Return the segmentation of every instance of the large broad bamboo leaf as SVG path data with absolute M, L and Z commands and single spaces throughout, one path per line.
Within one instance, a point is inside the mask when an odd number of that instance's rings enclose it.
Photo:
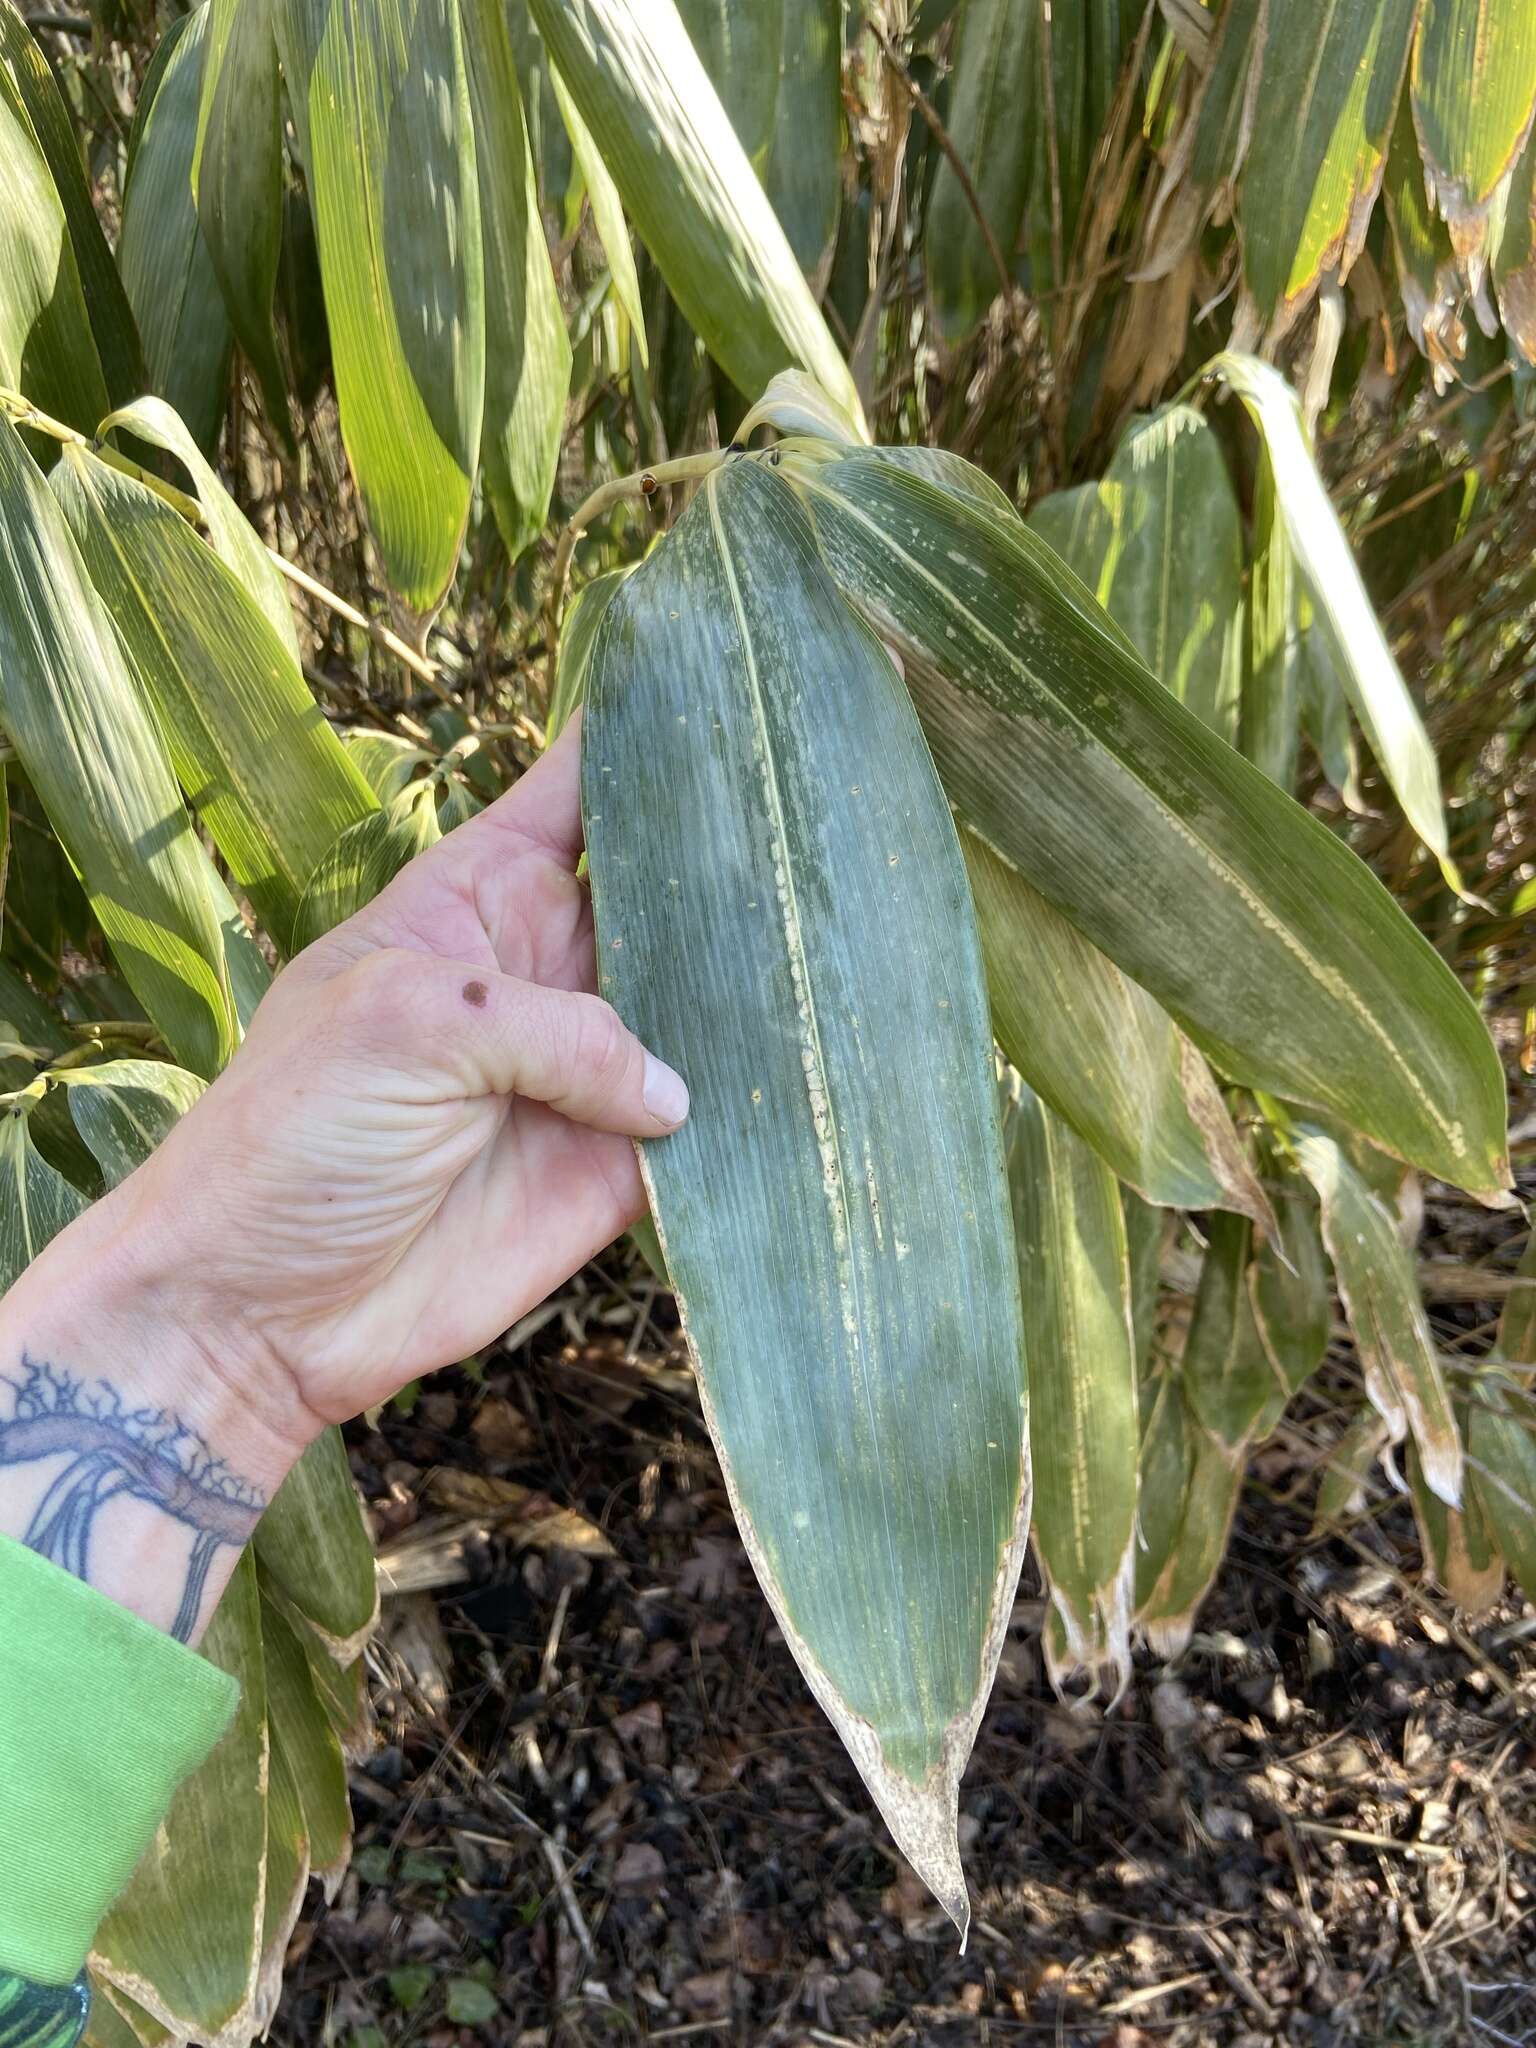
M 1339 673 L 1375 756 L 1413 828 L 1450 873 L 1438 768 L 1432 745 L 1373 610 L 1348 543 L 1311 454 L 1295 395 L 1277 371 L 1253 357 L 1227 353 L 1214 359 L 1211 368 L 1237 392 L 1262 435 L 1272 469 L 1275 492 L 1295 561 L 1337 656 Z
M 1262 1221 L 1269 1214 L 1214 1080 L 1201 1055 L 1153 998 L 1132 982 L 974 831 L 960 829 L 986 965 L 994 1033 L 1009 1061 L 1124 1182 L 1151 1202 L 1180 1208 L 1236 1207 Z
M 1501 197 L 1536 113 L 1536 11 L 1527 0 L 1426 0 L 1411 63 L 1412 108 L 1423 155 L 1426 178 L 1474 289 L 1481 278 L 1489 218 Z
M 548 76 L 591 211 L 592 221 L 608 261 L 613 293 L 628 318 L 644 365 L 649 359 L 644 311 L 634 254 L 619 192 L 593 137 L 557 70 L 550 66 Z
M 532 9 L 560 77 L 596 137 L 630 216 L 687 318 L 739 389 L 753 396 L 786 364 L 799 363 L 857 415 L 859 407 L 850 374 L 809 291 L 778 222 L 670 0 L 532 0 Z
M 93 1970 L 182 2039 L 248 2041 L 256 2031 L 253 2015 L 263 1923 L 266 1869 L 267 1705 L 256 1559 L 248 1549 L 236 1567 L 201 1646 L 202 1654 L 239 1681 L 240 1695 L 234 1718 L 202 1767 L 182 1784 L 152 1846 L 99 1929 L 91 1960 Z
M 751 6 L 740 6 L 737 0 L 677 0 L 678 10 L 694 48 L 719 97 L 742 148 L 761 176 L 774 140 L 779 74 L 784 33 L 783 0 L 755 0 Z
M 813 291 L 824 285 L 835 241 L 842 186 L 843 113 L 842 96 L 842 8 L 839 0 L 783 0 L 783 25 L 776 106 L 764 182 L 770 201 Z
M 1118 1177 L 1153 1202 L 1188 1208 L 1239 1208 L 1262 1224 L 1273 1221 L 1205 1060 L 1154 999 L 1131 982 L 976 832 L 962 825 L 961 840 L 970 872 L 987 970 L 995 1033 L 1007 1057 L 1028 1083 L 1111 1165 Z M 980 471 L 943 450 L 914 448 L 880 450 L 880 460 L 927 479 L 1013 524 L 1019 515 L 1004 494 Z M 1065 560 L 1078 551 L 1083 527 L 1093 525 L 1109 550 L 1112 519 L 1104 508 L 1123 500 L 1121 485 L 1107 483 L 1047 497 L 1030 517 L 1057 530 Z M 775 423 L 789 432 L 796 408 L 785 406 Z M 1079 504 L 1064 520 L 1051 514 L 1069 499 Z M 921 687 L 921 662 L 913 662 L 909 679 Z
M 0 384 L 22 392 L 44 410 L 88 432 L 105 399 L 106 389 L 64 208 L 28 111 L 9 70 L 0 65 Z
M 1149 281 L 1167 276 L 1183 261 L 1205 219 L 1226 207 L 1252 131 L 1261 77 L 1265 27 L 1270 0 L 1227 0 L 1208 42 L 1203 75 L 1191 96 L 1190 107 L 1167 158 L 1162 178 L 1152 200 L 1145 232 L 1147 249 L 1136 275 Z
M 1004 1126 L 1030 1370 L 1032 1463 L 1037 1475 L 1032 1532 L 1066 1653 L 1051 1663 L 1055 1683 L 1080 1670 L 1111 1678 L 1117 1694 L 1129 1680 L 1137 1490 L 1138 1404 L 1127 1246 L 1118 1185 L 1108 1166 L 1021 1083 Z
M 10 426 L 0 423 L 0 720 L 78 873 L 121 970 L 180 1063 L 210 1078 L 233 1050 L 234 1034 L 213 870 L 197 839 L 114 623 L 91 584 L 58 505 Z
M 1460 1435 L 1418 1286 L 1410 1249 L 1404 1244 L 1395 1215 L 1357 1172 L 1337 1143 L 1322 1132 L 1303 1128 L 1296 1140 L 1296 1157 L 1320 1198 L 1322 1231 L 1358 1352 L 1367 1394 L 1397 1444 L 1411 1430 L 1429 1489 L 1453 1508 L 1461 1501 L 1463 1457 Z
M 1370 6 L 1338 5 L 1336 0 L 1269 0 L 1261 95 L 1244 171 L 1239 216 L 1246 290 L 1261 325 L 1280 332 L 1292 324 L 1325 273 L 1346 277 L 1362 245 L 1377 192 L 1419 0 L 1381 0 Z
M 88 1207 L 87 1198 L 42 1157 L 33 1142 L 30 1130 L 32 1104 L 9 1105 L 0 1111 L 0 1294 L 8 1289 L 46 1244 Z
M 376 1620 L 378 1601 L 372 1549 L 352 1482 L 340 1431 L 330 1427 L 319 1436 L 289 1473 L 259 1524 L 253 1546 L 263 1571 L 323 1641 L 335 1662 L 343 1667 L 354 1661 Z
M 296 664 L 300 661 L 300 649 L 286 585 L 269 552 L 230 497 L 177 414 L 161 400 L 149 396 L 121 408 L 102 421 L 97 431 L 98 441 L 120 428 L 174 456 L 186 468 L 205 521 L 210 545 L 259 606 Z
M 1039 516 L 1054 500 L 1044 499 L 1027 522 L 1054 545 L 1125 633 L 1143 660 L 1175 695 L 1227 741 L 1235 739 L 1239 693 L 1242 604 L 1242 538 L 1238 509 L 1219 444 L 1201 415 L 1188 405 L 1171 405 L 1129 426 L 1099 489 L 1088 502 L 1075 503 L 1068 521 Z
M 682 1131 L 643 1148 L 642 1165 L 742 1537 L 789 1645 L 909 1858 L 963 1930 L 969 1911 L 955 1834 L 957 1790 L 1002 1645 L 1029 1520 L 1022 1331 L 982 973 L 963 865 L 947 809 L 894 666 L 836 595 L 800 506 L 766 465 L 743 457 L 709 476 L 683 520 L 610 602 L 591 657 L 583 735 L 583 801 L 603 990 L 642 1037 L 688 1078 L 694 1108 Z
M 54 473 L 54 486 L 98 591 L 106 601 L 153 703 L 177 774 L 236 878 L 279 947 L 287 948 L 308 878 L 341 831 L 377 811 L 373 795 L 321 713 L 294 659 L 233 573 L 160 496 L 80 448 L 70 447 Z
M 1492 1043 L 1455 976 L 1346 846 L 1183 708 L 1127 651 L 1122 636 L 1054 555 L 1026 531 L 869 453 L 835 454 L 813 443 L 781 446 L 779 470 L 804 493 L 833 576 L 881 633 L 914 659 L 908 679 L 946 790 L 959 816 L 1163 1005 L 1232 1079 L 1328 1107 L 1383 1147 L 1493 1199 L 1507 1184 L 1504 1081 Z
M 457 0 L 282 0 L 278 18 L 280 49 L 304 151 L 315 218 L 343 439 L 392 586 L 415 613 L 429 616 L 440 605 L 457 565 L 480 447 L 485 381 L 485 275 L 474 137 Z
M 968 0 L 957 31 L 950 88 L 948 130 L 1005 262 L 1010 261 L 1018 239 L 1033 170 L 1040 62 L 1038 0 Z M 937 167 L 928 207 L 924 242 L 928 285 L 941 326 L 951 339 L 959 339 L 977 323 L 1001 287 L 985 234 L 948 158 Z
M 135 1170 L 206 1089 L 202 1079 L 169 1063 L 122 1058 L 91 1066 L 61 1069 L 56 1078 L 66 1092 L 73 1121 L 101 1169 L 108 1188 L 116 1186 Z
M 223 412 L 233 334 L 215 268 L 199 221 L 192 183 L 203 72 L 209 37 L 210 11 L 205 5 L 173 22 L 156 52 L 138 101 L 132 137 L 118 256 L 125 289 L 142 339 L 146 372 L 152 389 L 172 405 L 204 452 L 213 452 Z
M 480 444 L 487 491 L 508 553 L 515 559 L 540 531 L 547 516 L 559 456 L 572 356 L 538 206 L 535 178 L 503 0 L 462 0 L 466 61 L 474 116 L 484 250 L 486 323 L 485 416 Z
M 273 0 L 207 0 L 208 23 L 191 178 L 203 238 L 235 334 L 260 381 L 268 416 L 292 445 L 287 382 L 277 342 L 273 306 L 282 239 L 283 181 L 280 87 Z
M 0 0 L 0 64 L 21 101 L 50 172 L 67 221 L 80 282 L 111 403 L 123 403 L 142 389 L 144 373 L 137 332 L 117 267 L 94 208 L 74 124 L 44 54 L 11 0 Z

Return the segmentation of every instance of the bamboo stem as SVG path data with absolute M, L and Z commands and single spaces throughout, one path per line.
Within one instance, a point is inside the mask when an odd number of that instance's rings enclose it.
M 703 478 L 727 459 L 730 449 L 677 458 L 625 477 L 608 481 L 589 495 L 563 529 L 555 553 L 546 610 L 546 631 L 548 671 L 546 696 L 552 695 L 564 594 L 575 546 L 591 525 L 619 503 L 634 499 L 649 499 L 660 485 Z

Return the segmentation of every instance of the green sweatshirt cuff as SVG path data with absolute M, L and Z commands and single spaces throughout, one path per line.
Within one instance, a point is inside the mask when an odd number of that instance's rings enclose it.
M 66 1984 L 80 1971 L 101 1919 L 150 1842 L 180 1782 L 205 1759 L 230 1719 L 239 1691 L 234 1678 L 10 1537 L 0 1536 L 0 1967 L 40 1984 Z

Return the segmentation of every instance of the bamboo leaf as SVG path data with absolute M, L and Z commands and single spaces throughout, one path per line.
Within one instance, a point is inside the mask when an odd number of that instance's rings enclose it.
M 257 2029 L 253 2014 L 263 1921 L 266 1863 L 267 1706 L 256 1561 L 248 1549 L 237 1566 L 201 1645 L 202 1654 L 239 1681 L 240 1695 L 234 1718 L 202 1767 L 182 1784 L 150 1852 L 100 1926 L 91 1959 L 93 1970 L 182 2039 L 247 2041 Z
M 1142 659 L 1174 695 L 1230 743 L 1236 731 L 1242 609 L 1242 541 L 1238 509 L 1219 444 L 1202 417 L 1192 407 L 1174 404 L 1133 423 L 1122 438 L 1102 484 L 1088 504 L 1073 507 L 1068 521 L 1047 517 L 1045 535 L 1124 631 Z M 1027 521 L 1040 532 L 1039 513 L 1054 502 L 1047 497 Z
M 306 883 L 294 925 L 291 950 L 295 955 L 373 899 L 409 861 L 442 837 L 430 786 L 414 783 L 387 807 L 347 827 L 316 867 Z
M 59 507 L 10 426 L 0 422 L 0 719 L 83 883 L 122 972 L 181 1064 L 208 1078 L 218 1071 L 233 1048 L 234 1032 L 212 869 L 198 842 L 114 624 L 90 582 Z
M 1370 1471 L 1389 1439 L 1389 1427 L 1372 1406 L 1363 1407 L 1336 1441 L 1319 1485 L 1314 1514 L 1314 1529 L 1320 1533 L 1352 1519 L 1365 1509 Z
M 304 150 L 318 241 L 343 440 L 392 585 L 415 615 L 430 616 L 441 603 L 456 570 L 479 453 L 485 389 L 485 276 L 475 148 L 457 0 L 281 0 L 279 44 Z
M 0 62 L 0 383 L 31 398 L 42 409 L 87 431 L 102 408 L 106 390 L 64 207 L 27 107 L 8 67 Z
M 780 64 L 785 31 L 782 0 L 756 0 L 747 8 L 726 0 L 678 0 L 678 10 L 694 49 L 712 83 L 741 146 L 760 176 L 764 170 L 774 141 Z
M 1511 180 L 1504 208 L 1504 218 L 1493 261 L 1493 276 L 1501 316 L 1508 335 L 1530 363 L 1536 363 L 1536 145 L 1528 140 Z
M 401 735 L 372 728 L 355 728 L 342 733 L 342 741 L 350 757 L 372 789 L 381 806 L 389 807 L 414 779 L 419 768 L 430 767 L 434 759 L 433 754 Z
M 878 451 L 838 455 L 793 441 L 780 446 L 780 470 L 810 505 L 826 562 L 849 598 L 909 660 L 909 683 L 950 801 L 965 822 L 1121 968 L 1161 1002 L 1229 1078 L 1328 1107 L 1391 1151 L 1491 1198 L 1506 1184 L 1504 1084 L 1497 1057 L 1475 1009 L 1448 968 L 1343 843 L 1210 732 L 1127 653 L 1122 637 L 1052 553 L 1026 531 L 883 461 Z
M 283 225 L 283 170 L 279 70 L 272 0 L 210 0 L 191 174 L 196 210 L 208 257 L 220 287 L 233 331 L 260 381 L 267 414 L 292 449 L 288 383 L 277 342 L 273 308 Z
M 1485 1613 L 1501 1596 L 1505 1580 L 1505 1564 L 1481 1505 L 1478 1483 L 1468 1484 L 1460 1509 L 1448 1506 L 1427 1487 L 1417 1450 L 1410 1444 L 1406 1460 L 1409 1491 L 1421 1541 L 1424 1575 L 1444 1589 L 1461 1612 L 1472 1617 Z M 1458 1404 L 1458 1421 L 1470 1444 L 1470 1404 Z
M 1250 760 L 1289 794 L 1294 791 L 1299 743 L 1301 662 L 1294 562 L 1285 524 L 1277 503 L 1273 471 L 1266 451 L 1261 453 L 1254 489 L 1253 542 L 1247 622 L 1246 664 L 1242 682 L 1238 744 Z
M 842 11 L 840 0 L 783 0 L 783 31 L 778 66 L 777 100 L 769 154 L 763 177 L 766 192 L 811 288 L 819 295 L 831 263 L 841 198 L 844 121 L 842 98 Z
M 287 948 L 308 878 L 342 829 L 377 812 L 373 796 L 319 710 L 291 653 L 224 563 L 156 493 L 73 446 L 55 471 L 54 486 L 93 580 L 112 613 L 156 711 L 177 774 L 240 885 L 279 946 Z
M 1291 327 L 1325 272 L 1345 279 L 1363 243 L 1379 184 L 1418 9 L 1417 0 L 1383 0 L 1369 7 L 1337 6 L 1334 0 L 1269 0 L 1259 119 L 1254 124 L 1243 177 L 1239 214 L 1245 285 L 1259 323 L 1273 334 Z
M 143 388 L 144 372 L 137 332 L 118 270 L 95 210 L 73 121 L 42 50 L 11 0 L 0 0 L 0 64 L 24 109 L 49 170 L 67 222 L 79 279 L 111 403 L 122 403 Z M 85 431 L 91 423 L 83 418 L 76 423 Z
M 956 31 L 947 126 L 952 142 L 969 175 L 983 216 L 1006 263 L 1010 261 L 1020 232 L 1034 164 L 1036 110 L 1040 104 L 1039 0 L 967 0 Z M 937 166 L 927 213 L 924 242 L 929 290 L 944 333 L 955 341 L 976 325 L 1001 287 L 983 228 L 947 156 Z
M 1317 1206 L 1297 1176 L 1289 1175 L 1268 1188 L 1278 1219 L 1278 1232 L 1259 1246 L 1247 1277 L 1256 1331 L 1279 1384 L 1282 1408 L 1324 1361 L 1332 1324 L 1332 1296 Z
M 558 463 L 571 365 L 571 352 L 538 206 L 535 176 L 502 0 L 462 0 L 466 62 L 474 117 L 485 269 L 486 334 L 485 415 L 481 441 L 486 486 L 508 554 L 515 560 L 539 533 L 547 516 Z
M 378 1598 L 372 1552 L 339 1430 L 329 1427 L 313 1442 L 288 1475 L 259 1523 L 252 1547 L 264 1574 L 322 1639 L 334 1663 L 345 1668 L 358 1655 L 377 1618 Z
M 1410 1252 L 1386 1203 L 1366 1184 L 1335 1141 L 1319 1131 L 1303 1128 L 1294 1143 L 1298 1162 L 1320 1198 L 1322 1231 L 1357 1348 L 1368 1397 L 1387 1425 L 1390 1442 L 1397 1443 L 1411 1430 L 1429 1489 L 1453 1508 L 1461 1503 L 1463 1458 L 1461 1440 L 1419 1290 Z
M 273 1753 L 282 1755 L 299 1805 L 313 1873 L 326 1881 L 327 1895 L 331 1897 L 351 1855 L 352 1825 L 345 1761 L 312 1676 L 309 1660 L 299 1635 L 263 1584 L 262 1595 L 262 1627 L 268 1691 L 268 1720 Z
M 1423 154 L 1425 179 L 1475 292 L 1485 263 L 1489 219 L 1505 189 L 1536 112 L 1536 13 L 1527 0 L 1426 0 L 1411 59 L 1412 110 Z
M 729 377 L 749 396 L 760 391 L 777 369 L 798 362 L 857 416 L 859 407 L 852 379 L 802 278 L 795 256 L 669 0 L 530 0 L 559 76 L 595 135 L 628 212 L 682 310 Z
M 1253 1230 L 1249 1219 L 1217 1213 L 1209 1219 L 1208 1242 L 1182 1360 L 1184 1387 L 1192 1413 L 1230 1452 L 1240 1453 L 1274 1426 L 1285 1399 L 1255 1321 L 1249 1285 Z
M 1172 1659 L 1187 1646 L 1197 1614 L 1221 1565 L 1242 1485 L 1246 1461 L 1198 1423 L 1190 1409 L 1181 1376 L 1175 1368 L 1153 1382 L 1149 1411 L 1144 1426 L 1139 1467 L 1140 1547 L 1137 1558 L 1135 1627 L 1158 1656 Z
M 1129 1682 L 1137 1492 L 1138 1412 L 1128 1256 L 1118 1185 L 1108 1167 L 1022 1083 L 1004 1125 L 1030 1372 L 1032 1460 L 1038 1475 L 1033 1510 L 1033 1536 L 1066 1655 L 1050 1661 L 1053 1684 L 1080 1670 L 1112 1679 L 1116 1695 Z
M 1529 1387 L 1495 1366 L 1480 1371 L 1470 1405 L 1468 1444 L 1476 1500 L 1513 1577 L 1528 1599 L 1536 1600 L 1536 1398 Z
M 631 570 L 623 568 L 603 573 L 581 587 L 567 607 L 561 624 L 555 680 L 545 720 L 546 740 L 551 745 L 584 698 L 590 654 L 601 619 Z
M 638 346 L 642 364 L 648 363 L 648 346 L 644 311 L 633 250 L 619 192 L 595 141 L 558 70 L 550 66 L 549 77 L 591 209 L 592 220 L 608 262 L 614 294 L 627 317 Z
M 10 1105 L 0 1111 L 0 1294 L 8 1289 L 49 1241 L 85 1210 L 89 1200 L 40 1155 L 30 1134 L 30 1105 Z
M 300 661 L 300 647 L 285 583 L 262 542 L 231 499 L 179 416 L 159 398 L 145 397 L 115 411 L 100 423 L 95 436 L 99 442 L 118 429 L 128 429 L 135 437 L 174 456 L 186 469 L 206 522 L 208 542 L 263 612 L 295 663 Z
M 694 1109 L 681 1132 L 643 1148 L 642 1164 L 738 1522 L 767 1597 L 816 1698 L 834 1721 L 900 1845 L 963 1930 L 969 1913 L 955 1835 L 956 1789 L 996 1667 L 1028 1525 L 1020 1312 L 980 962 L 954 830 L 894 667 L 836 596 L 802 512 L 771 467 L 742 458 L 710 475 L 683 519 L 609 603 L 591 658 L 583 733 L 583 800 L 602 986 L 631 1026 L 688 1078 Z
M 124 286 L 142 340 L 146 372 L 152 389 L 178 412 L 202 450 L 212 453 L 224 408 L 232 332 L 213 262 L 199 222 L 191 181 L 210 18 L 207 5 L 175 20 L 158 47 L 138 101 L 131 141 L 118 259 Z
M 203 1094 L 206 1084 L 197 1076 L 165 1062 L 121 1058 L 98 1065 L 61 1069 L 54 1078 L 65 1088 L 73 1123 L 101 1168 L 108 1188 L 117 1186 L 145 1160 L 179 1119 Z
M 1436 855 L 1456 888 L 1449 861 L 1438 768 L 1431 743 L 1368 598 L 1345 535 L 1311 456 L 1295 395 L 1277 371 L 1253 358 L 1228 353 L 1215 358 L 1210 368 L 1237 392 L 1262 436 L 1272 468 L 1275 491 L 1292 552 L 1338 660 L 1340 677 L 1374 754 L 1415 832 Z
M 1236 1207 L 1264 1221 L 1269 1215 L 1213 1078 L 1198 1052 L 1156 1001 L 1131 981 L 975 832 L 960 830 L 985 960 L 994 1033 L 1009 1061 L 1126 1184 L 1154 1203 L 1183 1208 Z

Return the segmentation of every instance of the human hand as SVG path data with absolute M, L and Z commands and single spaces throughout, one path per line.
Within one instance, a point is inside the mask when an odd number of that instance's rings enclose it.
M 413 1377 L 481 1348 L 635 1220 L 645 1204 L 631 1137 L 660 1137 L 686 1114 L 687 1092 L 673 1073 L 651 1058 L 596 994 L 590 896 L 575 874 L 580 847 L 576 724 L 509 793 L 416 860 L 369 906 L 298 956 L 276 979 L 232 1064 L 139 1172 L 103 1203 L 130 1265 L 154 1275 L 163 1311 L 196 1337 L 214 1369 L 245 1386 L 252 1411 L 292 1438 L 370 1406 Z

